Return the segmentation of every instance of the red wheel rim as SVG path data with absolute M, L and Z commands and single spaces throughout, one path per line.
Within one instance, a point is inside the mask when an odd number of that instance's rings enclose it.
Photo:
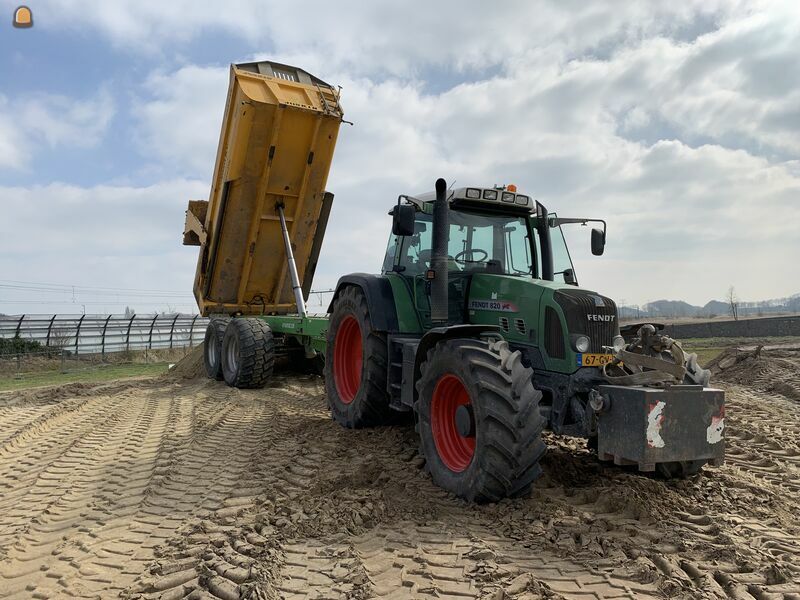
M 340 400 L 345 404 L 350 404 L 356 396 L 360 387 L 363 362 L 362 336 L 359 324 L 355 317 L 347 316 L 341 321 L 334 342 L 333 370 L 335 384 Z
M 463 437 L 459 432 L 456 425 L 456 411 L 459 406 L 471 404 L 469 395 L 462 381 L 454 375 L 448 374 L 442 377 L 435 386 L 431 402 L 431 425 L 433 437 L 438 454 L 444 464 L 453 472 L 462 472 L 468 467 L 472 460 L 475 450 L 475 437 Z

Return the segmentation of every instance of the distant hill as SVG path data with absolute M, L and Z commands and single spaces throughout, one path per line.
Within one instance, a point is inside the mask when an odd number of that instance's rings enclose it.
M 688 317 L 695 316 L 703 309 L 683 301 L 667 300 L 659 300 L 645 304 L 644 309 L 650 317 L 666 316 L 675 317 Z
M 701 309 L 700 313 L 707 316 L 715 314 L 718 315 L 727 314 L 730 310 L 730 306 L 728 303 L 716 300 L 711 300 Z
M 669 318 L 692 317 L 711 317 L 727 315 L 731 312 L 727 302 L 712 299 L 703 306 L 696 306 L 681 300 L 668 300 L 664 299 L 651 302 L 641 306 L 623 306 L 619 307 L 620 318 Z M 738 303 L 738 311 L 740 316 L 767 316 L 776 314 L 800 312 L 800 293 L 788 297 L 782 298 L 758 301 L 742 301 Z

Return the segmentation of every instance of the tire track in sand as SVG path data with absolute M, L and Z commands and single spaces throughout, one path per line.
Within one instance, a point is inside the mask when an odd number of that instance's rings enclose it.
M 281 380 L 268 390 L 239 392 L 263 402 L 275 417 L 241 483 L 255 495 L 231 499 L 221 508 L 187 525 L 160 552 L 160 556 L 125 594 L 150 598 L 179 598 L 207 594 L 221 598 L 381 598 L 477 598 L 500 592 L 510 599 L 540 589 L 553 597 L 582 598 L 638 598 L 661 597 L 656 583 L 638 581 L 638 573 L 628 573 L 619 561 L 610 560 L 594 568 L 570 559 L 568 551 L 548 549 L 547 541 L 498 533 L 494 511 L 467 505 L 435 487 L 419 466 L 414 435 L 410 428 L 386 428 L 348 432 L 332 422 L 326 408 L 320 380 L 311 379 L 303 382 Z M 209 383 L 212 390 L 221 384 Z
M 280 376 L 266 390 L 236 391 L 218 382 L 158 380 L 147 388 L 91 392 L 62 399 L 9 437 L 0 452 L 1 485 L 0 538 L 0 588 L 20 597 L 64 595 L 151 598 L 534 598 L 732 598 L 794 600 L 800 599 L 796 478 L 800 451 L 800 414 L 787 397 L 738 386 L 729 388 L 728 439 L 731 461 L 684 482 L 667 482 L 598 463 L 577 439 L 549 437 L 543 477 L 530 497 L 486 506 L 470 506 L 435 488 L 422 468 L 412 427 L 392 427 L 355 431 L 343 430 L 329 418 L 320 379 Z M 45 561 L 48 570 L 31 572 L 24 589 L 15 571 Z
M 133 390 L 73 403 L 67 400 L 65 409 L 17 435 L 17 439 L 0 454 L 0 474 L 10 483 L 1 500 L 0 545 L 5 553 L 0 564 L 0 587 L 11 597 L 53 597 L 60 594 L 95 595 L 125 588 L 153 558 L 157 546 L 172 535 L 191 515 L 215 509 L 231 496 L 241 468 L 250 459 L 248 439 L 258 434 L 259 424 L 267 420 L 258 405 L 250 401 L 238 402 L 235 391 L 226 389 L 213 398 L 192 387 L 187 389 L 169 384 L 149 390 Z

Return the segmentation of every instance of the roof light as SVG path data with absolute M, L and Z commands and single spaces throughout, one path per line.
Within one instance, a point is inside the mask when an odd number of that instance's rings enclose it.
M 483 191 L 483 198 L 489 200 L 497 200 L 497 191 L 495 190 L 488 190 L 488 189 Z
M 514 184 L 508 184 L 506 187 L 507 191 L 512 192 L 516 192 L 517 190 L 517 186 Z
M 466 193 L 466 197 L 472 199 L 479 199 L 481 196 L 481 190 L 479 189 L 471 188 L 467 188 Z
M 520 205 L 527 206 L 529 202 L 529 196 L 519 195 L 516 198 L 516 204 Z
M 512 193 L 508 192 L 504 192 L 502 195 L 502 201 L 505 202 L 513 203 L 515 199 L 515 195 Z

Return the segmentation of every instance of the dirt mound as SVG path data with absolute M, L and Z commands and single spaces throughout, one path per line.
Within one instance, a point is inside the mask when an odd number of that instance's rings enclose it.
M 755 365 L 759 361 L 763 346 L 758 346 L 754 349 L 740 349 L 735 347 L 726 349 L 716 357 L 709 362 L 706 366 L 715 376 L 719 376 L 724 380 L 734 382 L 745 374 L 750 373 Z
M 203 355 L 203 343 L 195 347 L 185 356 L 169 370 L 165 377 L 172 379 L 181 379 L 188 380 L 206 376 L 205 375 Z
M 724 382 L 745 385 L 762 392 L 776 393 L 793 400 L 800 400 L 800 349 L 793 348 L 767 349 L 762 346 L 751 348 L 729 348 L 709 363 L 708 367 L 716 378 Z

